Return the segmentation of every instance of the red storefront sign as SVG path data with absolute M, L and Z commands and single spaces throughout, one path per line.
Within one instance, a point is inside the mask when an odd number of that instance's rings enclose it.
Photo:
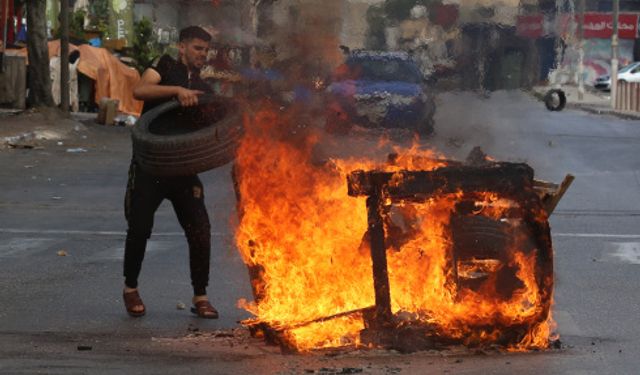
M 568 14 L 562 14 L 557 16 L 555 26 L 551 25 L 546 25 L 548 30 L 545 30 L 545 23 L 542 15 L 538 14 L 534 15 L 518 16 L 517 20 L 516 29 L 517 35 L 528 38 L 538 38 L 548 34 L 565 35 L 569 29 L 569 22 L 571 18 Z M 585 13 L 584 18 L 584 38 L 611 38 L 613 30 L 612 15 L 604 13 Z M 638 35 L 638 28 L 639 14 L 619 14 L 619 38 L 624 39 L 635 39 Z M 575 19 L 576 25 L 579 21 L 579 16 L 575 14 Z
M 613 17 L 611 14 L 593 13 L 586 13 L 584 16 L 584 38 L 611 38 L 613 31 Z M 635 39 L 638 31 L 638 15 L 634 14 L 619 14 L 618 30 L 618 34 L 620 38 L 627 39 Z
M 535 15 L 530 15 L 518 16 L 517 21 L 516 27 L 516 31 L 517 35 L 524 37 L 531 38 L 538 38 L 543 36 L 543 15 L 539 14 Z

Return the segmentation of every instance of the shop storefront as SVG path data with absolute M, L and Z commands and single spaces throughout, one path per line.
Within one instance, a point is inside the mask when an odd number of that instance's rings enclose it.
M 575 83 L 578 79 L 579 49 L 578 26 L 579 16 L 563 14 L 557 17 L 552 17 L 540 15 L 519 16 L 517 28 L 518 35 L 536 40 L 540 58 L 540 79 L 545 80 L 550 74 L 555 82 L 566 83 Z M 598 76 L 610 73 L 611 67 L 611 38 L 613 31 L 613 16 L 609 13 L 585 13 L 583 23 L 584 47 L 584 83 L 591 84 Z M 634 50 L 638 41 L 638 26 L 639 16 L 635 13 L 624 13 L 619 16 L 619 65 L 623 67 L 634 60 Z

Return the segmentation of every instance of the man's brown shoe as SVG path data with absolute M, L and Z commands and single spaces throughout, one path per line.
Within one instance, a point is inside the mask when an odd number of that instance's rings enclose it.
M 191 307 L 191 312 L 197 315 L 198 317 L 206 319 L 217 319 L 219 316 L 218 311 L 212 306 L 208 300 L 200 300 L 194 303 L 195 307 Z
M 123 297 L 126 309 L 129 315 L 133 317 L 140 317 L 146 314 L 146 310 L 144 305 L 139 295 L 137 290 L 129 292 L 123 292 Z M 142 310 L 133 308 L 142 306 Z

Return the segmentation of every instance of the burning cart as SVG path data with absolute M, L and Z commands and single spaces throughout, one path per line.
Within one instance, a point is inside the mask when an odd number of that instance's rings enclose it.
M 523 350 L 549 347 L 552 321 L 550 311 L 553 300 L 553 255 L 548 218 L 573 179 L 570 175 L 559 185 L 535 180 L 532 168 L 525 164 L 496 162 L 487 159 L 480 150 L 474 150 L 466 163 L 440 159 L 429 153 L 410 150 L 390 155 L 386 164 L 381 166 L 369 161 L 336 161 L 320 166 L 308 160 L 314 141 L 290 143 L 275 135 L 276 143 L 254 139 L 241 145 L 234 177 L 239 198 L 240 225 L 237 234 L 237 244 L 249 269 L 254 295 L 254 302 L 243 301 L 242 306 L 258 317 L 244 322 L 256 336 L 278 345 L 286 352 L 298 352 L 322 348 L 351 347 L 378 347 L 409 351 L 437 348 L 444 345 L 497 346 L 510 350 Z M 276 114 L 265 112 L 256 114 L 254 127 L 259 130 L 274 129 L 273 124 L 285 120 Z M 251 165 L 261 163 L 264 175 Z

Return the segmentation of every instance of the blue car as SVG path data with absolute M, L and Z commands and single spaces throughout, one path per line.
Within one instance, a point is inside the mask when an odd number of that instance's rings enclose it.
M 327 89 L 329 100 L 326 126 L 328 131 L 345 134 L 354 124 L 362 127 L 403 128 L 410 129 L 421 135 L 427 135 L 433 133 L 435 106 L 433 95 L 417 64 L 404 52 L 395 52 L 355 51 L 348 56 L 345 63 L 336 72 L 332 82 Z

